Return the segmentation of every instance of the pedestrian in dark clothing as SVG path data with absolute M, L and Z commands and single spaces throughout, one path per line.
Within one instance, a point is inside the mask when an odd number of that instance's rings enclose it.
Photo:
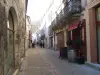
M 40 43 L 40 47 L 42 48 L 42 43 Z
M 40 41 L 39 43 L 39 47 L 42 47 L 40 45 Z
M 44 47 L 44 42 L 43 44 L 43 49 Z
M 34 42 L 33 44 L 32 42 L 32 48 L 36 47 L 35 46 Z

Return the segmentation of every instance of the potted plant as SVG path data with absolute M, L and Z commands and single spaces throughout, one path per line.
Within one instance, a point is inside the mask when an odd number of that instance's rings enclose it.
M 72 40 L 69 40 L 66 42 L 68 46 L 71 46 L 72 44 Z
M 70 50 L 72 49 L 72 40 L 68 40 L 66 43 L 69 51 Z
M 81 38 L 79 36 L 77 39 L 73 41 L 73 44 L 77 47 L 81 48 L 81 47 L 83 44 L 83 42 Z

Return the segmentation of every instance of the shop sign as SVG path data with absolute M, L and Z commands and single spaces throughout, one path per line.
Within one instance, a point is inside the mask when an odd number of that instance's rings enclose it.
M 74 24 L 73 23 L 70 27 L 69 25 L 68 31 L 70 31 L 77 28 L 78 27 L 78 23 Z

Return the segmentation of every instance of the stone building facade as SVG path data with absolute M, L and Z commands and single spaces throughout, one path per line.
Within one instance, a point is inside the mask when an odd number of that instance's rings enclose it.
M 26 0 L 0 0 L 0 75 L 13 75 L 13 74 L 16 70 L 17 69 L 19 68 L 21 61 L 21 60 L 25 55 L 25 49 L 24 51 L 25 47 L 25 22 L 26 6 Z
M 25 50 L 26 50 L 31 47 L 31 43 L 32 37 L 31 38 L 32 34 L 31 29 L 32 28 L 31 21 L 30 17 L 26 15 L 26 37 L 25 46 Z
M 88 41 L 87 42 L 87 62 L 91 63 L 89 62 L 96 63 L 100 63 L 100 0 L 87 0 L 88 4 L 86 8 L 86 32 L 87 36 L 86 34 L 87 38 Z

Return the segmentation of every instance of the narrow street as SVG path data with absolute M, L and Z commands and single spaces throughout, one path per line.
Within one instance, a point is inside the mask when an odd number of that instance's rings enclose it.
M 70 63 L 66 60 L 62 60 L 58 58 L 59 52 L 57 51 L 47 49 L 43 49 L 42 47 L 42 49 L 37 47 L 37 48 L 30 49 L 26 51 L 26 56 L 23 62 L 20 70 L 19 75 L 100 75 L 100 72 L 91 68 L 87 67 L 89 66 L 74 64 L 75 63 Z
M 0 0 L 0 75 L 100 75 L 100 0 Z M 65 58 L 65 59 L 58 58 L 60 54 L 60 57 Z

